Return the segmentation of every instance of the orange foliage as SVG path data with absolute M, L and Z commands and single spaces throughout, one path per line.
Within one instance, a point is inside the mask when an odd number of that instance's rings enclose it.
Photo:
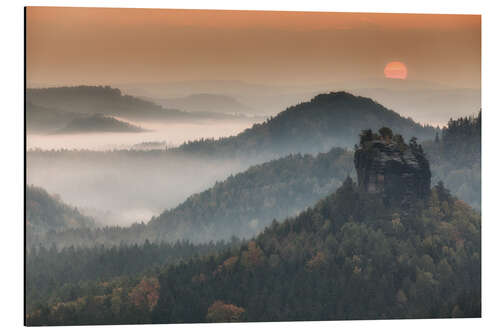
M 307 262 L 306 267 L 310 270 L 321 268 L 326 262 L 326 257 L 324 253 L 320 251 L 318 251 L 316 255 L 311 259 Z
M 138 307 L 148 307 L 151 311 L 158 302 L 159 294 L 159 282 L 157 278 L 143 278 L 141 282 L 135 287 L 132 290 L 129 294 L 129 296 L 133 304 L 134 304 Z
M 245 267 L 249 268 L 253 268 L 260 264 L 262 262 L 264 255 L 262 251 L 258 246 L 255 241 L 250 241 L 248 245 L 248 250 L 243 252 L 242 257 L 242 262 Z
M 219 300 L 213 303 L 208 309 L 206 318 L 208 322 L 235 322 L 240 321 L 242 316 L 245 311 L 244 309 L 235 305 L 231 304 L 227 304 Z

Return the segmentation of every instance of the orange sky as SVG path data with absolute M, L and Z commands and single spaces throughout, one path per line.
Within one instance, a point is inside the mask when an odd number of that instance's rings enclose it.
M 361 80 L 382 77 L 385 65 L 391 61 L 401 61 L 407 65 L 408 79 L 432 81 L 459 86 L 480 88 L 481 20 L 478 15 L 441 15 L 287 12 L 139 9 L 81 8 L 28 7 L 27 12 L 27 75 L 29 84 L 106 84 L 136 82 L 162 82 L 184 80 L 241 80 L 259 83 L 282 84 L 309 84 L 348 80 Z

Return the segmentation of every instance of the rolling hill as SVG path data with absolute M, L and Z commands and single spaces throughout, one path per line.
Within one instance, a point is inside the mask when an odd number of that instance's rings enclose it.
M 44 241 L 48 244 L 53 243 L 60 247 L 73 245 L 90 246 L 101 244 L 108 246 L 124 243 L 142 243 L 148 240 L 153 242 L 187 240 L 198 243 L 216 240 L 229 239 L 233 236 L 240 237 L 252 237 L 271 223 L 273 219 L 294 215 L 340 186 L 342 179 L 353 173 L 352 153 L 340 148 L 333 148 L 327 153 L 321 153 L 316 156 L 296 154 L 251 167 L 244 172 L 234 175 L 206 190 L 191 196 L 175 208 L 165 211 L 145 224 L 135 224 L 130 227 L 108 227 L 92 229 L 64 230 L 48 235 Z
M 136 121 L 153 121 L 190 119 L 196 117 L 188 113 L 171 109 L 166 109 L 152 102 L 148 101 L 129 95 L 125 95 L 118 89 L 107 86 L 77 86 L 73 87 L 65 87 L 45 88 L 27 89 L 26 93 L 27 105 L 27 114 L 31 112 L 30 105 L 36 105 L 40 107 L 56 109 L 61 112 L 91 114 L 99 113 L 105 115 L 121 117 Z
M 114 132 L 141 132 L 148 131 L 140 127 L 133 125 L 124 121 L 119 120 L 113 117 L 107 116 L 100 114 L 92 114 L 94 115 L 76 117 L 73 119 L 63 127 L 52 133 L 55 134 L 73 134 L 77 133 Z
M 212 112 L 229 114 L 250 113 L 252 109 L 230 96 L 217 94 L 200 93 L 198 94 L 193 94 L 183 97 L 171 98 L 155 99 L 157 103 L 167 108 L 171 108 L 195 112 Z
M 431 164 L 433 175 L 433 182 L 443 181 L 453 194 L 470 204 L 474 208 L 480 210 L 481 204 L 481 111 L 477 116 L 461 117 L 457 119 L 450 119 L 446 127 L 443 128 L 441 136 L 434 140 L 422 143 L 427 154 Z
M 26 104 L 26 128 L 28 133 L 51 133 L 65 126 L 74 119 L 81 115 L 77 113 L 72 113 L 53 108 L 33 104 L 30 100 Z
M 196 257 L 182 263 L 165 267 L 160 274 L 153 273 L 140 280 L 123 279 L 90 285 L 94 292 L 74 287 L 73 297 L 54 306 L 40 305 L 27 316 L 29 325 L 91 324 L 116 323 L 180 323 L 246 321 L 346 320 L 361 319 L 481 317 L 481 227 L 480 216 L 468 206 L 450 195 L 441 184 L 430 191 L 428 202 L 416 201 L 408 211 L 385 205 L 379 195 L 363 192 L 348 178 L 339 189 L 296 217 L 274 223 L 257 237 L 238 248 L 228 249 L 215 256 Z M 127 260 L 143 260 L 138 255 Z
M 349 180 L 340 189 L 297 217 L 274 224 L 256 238 L 232 253 L 228 251 L 215 259 L 199 259 L 184 265 L 170 267 L 159 277 L 160 287 L 159 300 L 152 313 L 152 322 L 161 323 L 221 321 L 272 321 L 413 318 L 479 317 L 481 313 L 480 217 L 466 205 L 449 196 L 444 188 L 433 188 L 429 205 L 417 204 L 411 213 L 387 207 L 374 195 L 364 195 Z
M 300 152 L 325 152 L 333 146 L 342 147 L 351 147 L 357 142 L 359 131 L 370 128 L 375 130 L 384 126 L 390 127 L 405 137 L 416 137 L 422 140 L 434 137 L 436 129 L 430 126 L 424 126 L 410 119 L 405 118 L 370 99 L 343 92 L 333 92 L 328 94 L 320 94 L 309 101 L 288 108 L 284 111 L 262 123 L 256 125 L 235 136 L 218 139 L 205 139 L 186 143 L 177 149 L 181 151 L 204 155 L 243 156 L 264 154 L 279 155 Z
M 254 166 L 243 172 L 230 177 L 207 190 L 191 196 L 184 202 L 175 208 L 164 212 L 149 222 L 144 236 L 153 241 L 187 239 L 194 242 L 207 242 L 213 240 L 229 239 L 233 236 L 241 238 L 249 238 L 262 230 L 274 220 L 294 215 L 336 189 L 345 177 L 353 172 L 350 152 L 339 148 L 334 148 L 326 153 L 321 153 L 315 156 L 296 154 Z
M 365 319 L 481 317 L 481 215 L 466 204 L 451 195 L 442 182 L 430 188 L 430 168 L 422 146 L 412 139 L 407 145 L 402 137 L 385 127 L 375 133 L 368 130 L 362 132 L 354 157 L 356 170 L 360 179 L 356 185 L 349 176 L 333 194 L 326 195 L 313 206 L 279 222 L 275 220 L 257 236 L 239 246 L 235 240 L 232 246 L 216 245 L 212 242 L 203 246 L 151 244 L 148 240 L 141 246 L 121 243 L 120 248 L 98 246 L 91 249 L 46 250 L 41 247 L 33 254 L 37 261 L 49 263 L 58 270 L 38 264 L 40 272 L 30 277 L 33 282 L 53 281 L 54 276 L 69 283 L 42 291 L 27 317 L 28 325 L 158 323 L 186 323 L 244 321 L 346 320 Z M 211 210 L 225 212 L 219 206 L 235 198 L 252 203 L 251 196 L 229 191 L 236 182 L 250 188 L 255 181 L 254 175 L 263 176 L 256 189 L 284 172 L 288 184 L 299 175 L 281 167 L 294 160 L 301 161 L 299 170 L 314 169 L 313 175 L 333 174 L 336 163 L 321 153 L 316 159 L 299 155 L 263 164 L 264 172 L 242 174 L 213 189 L 193 197 L 203 198 L 199 210 L 191 205 L 187 211 L 202 213 L 202 220 L 210 216 Z M 443 139 L 445 143 L 478 126 L 473 117 L 451 123 Z M 159 253 L 172 259 L 161 271 L 157 266 L 161 261 L 151 260 L 145 265 L 143 256 Z M 78 257 L 87 252 L 89 260 L 68 270 L 70 276 L 61 270 L 71 258 Z M 95 279 L 100 269 L 98 262 L 107 262 L 105 271 L 110 281 Z M 78 280 L 78 268 L 93 267 L 88 275 L 91 281 Z M 322 183 L 301 181 L 297 193 Z M 131 270 L 110 266 L 109 261 L 127 262 Z M 338 147 L 331 152 L 338 159 L 347 157 Z M 150 225 L 137 225 L 135 229 L 147 231 Z M 195 255 L 188 260 L 178 262 L 188 254 Z M 208 251 L 206 256 L 197 255 L 204 249 Z M 187 215 L 181 209 L 180 222 Z M 168 210 L 164 217 L 172 218 Z M 223 224 L 221 231 L 231 226 Z M 115 274 L 130 274 L 118 278 Z
M 27 246 L 45 238 L 48 233 L 53 233 L 57 231 L 82 228 L 92 228 L 96 226 L 95 220 L 80 213 L 77 208 L 69 206 L 61 201 L 58 197 L 50 195 L 42 188 L 30 185 L 26 187 L 26 212 Z
M 186 239 L 196 242 L 200 242 L 218 239 L 228 239 L 232 236 L 251 237 L 271 223 L 272 219 L 282 219 L 304 209 L 323 196 L 335 190 L 343 177 L 353 173 L 352 152 L 338 148 L 333 148 L 327 153 L 321 153 L 316 156 L 296 154 L 254 166 L 244 172 L 234 175 L 204 191 L 193 195 L 176 207 L 165 211 L 147 224 L 140 224 L 130 228 L 110 228 L 99 231 L 95 230 L 64 231 L 54 234 L 49 241 L 65 245 L 78 244 L 89 246 L 109 242 L 117 245 L 120 241 L 141 243 L 148 239 L 153 242 Z M 442 180 L 446 186 L 451 188 L 453 194 L 479 210 L 481 201 L 480 152 L 480 116 L 450 121 L 449 127 L 443 128 L 443 138 L 439 141 L 430 140 L 423 143 L 430 165 L 433 185 Z

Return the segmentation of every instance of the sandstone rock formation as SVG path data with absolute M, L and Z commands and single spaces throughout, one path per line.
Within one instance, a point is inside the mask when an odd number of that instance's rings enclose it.
M 358 184 L 361 189 L 368 193 L 378 194 L 382 195 L 384 202 L 389 205 L 398 205 L 405 206 L 418 199 L 424 199 L 429 195 L 431 178 L 429 163 L 424 154 L 421 146 L 416 143 L 416 139 L 412 139 L 408 146 L 400 135 L 393 135 L 391 130 L 387 128 L 381 128 L 378 134 L 366 130 L 361 134 L 360 146 L 356 146 L 355 163 L 358 179 Z

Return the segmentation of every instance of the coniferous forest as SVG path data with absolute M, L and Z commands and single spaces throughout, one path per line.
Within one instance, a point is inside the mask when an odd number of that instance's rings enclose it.
M 406 138 L 390 128 L 360 131 L 358 142 L 351 149 L 333 148 L 324 153 L 291 154 L 255 165 L 187 198 L 184 202 L 147 221 L 127 227 L 105 226 L 40 187 L 27 186 L 26 321 L 28 325 L 66 325 L 213 322 L 477 317 L 481 315 L 481 271 L 480 160 L 481 113 L 477 116 L 452 120 L 431 139 Z M 162 154 L 174 154 L 167 150 Z

